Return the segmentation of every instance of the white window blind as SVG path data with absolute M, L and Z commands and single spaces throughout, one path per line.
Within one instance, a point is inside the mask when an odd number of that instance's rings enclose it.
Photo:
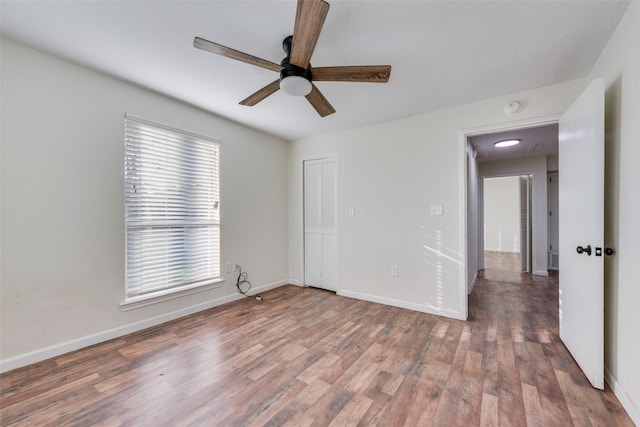
M 179 289 L 212 283 L 220 278 L 220 222 L 219 199 L 219 144 L 215 140 L 195 134 L 161 125 L 127 114 L 125 118 L 125 210 L 126 232 L 126 297 L 130 298 L 173 289 Z

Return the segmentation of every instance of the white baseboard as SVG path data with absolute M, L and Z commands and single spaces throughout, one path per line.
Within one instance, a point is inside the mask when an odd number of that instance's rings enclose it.
M 618 381 L 616 377 L 605 367 L 605 379 L 620 402 L 629 416 L 636 425 L 640 426 L 640 408 L 631 398 Z
M 280 281 L 274 282 L 257 287 L 251 289 L 249 293 L 250 295 L 254 295 L 260 293 L 258 292 L 263 292 L 280 287 L 291 283 L 287 280 L 282 280 Z
M 533 273 L 533 275 L 540 276 L 545 276 L 545 277 L 549 275 L 548 271 L 546 270 L 534 270 Z
M 303 286 L 305 285 L 301 281 L 294 279 L 289 279 L 288 283 L 291 284 L 298 286 Z
M 227 303 L 244 298 L 242 294 L 233 294 L 219 298 L 136 322 L 51 346 L 8 358 L 0 361 L 0 373 L 5 372 L 55 357 L 131 333 L 167 322 Z M 286 279 L 257 287 L 251 290 L 251 294 L 276 288 L 289 283 Z
M 417 304 L 399 300 L 355 292 L 350 291 L 338 290 L 337 295 L 343 296 L 351 298 L 373 302 L 412 310 L 432 314 L 448 317 L 460 320 L 466 320 L 465 316 L 461 313 L 453 310 L 443 309 L 426 304 Z

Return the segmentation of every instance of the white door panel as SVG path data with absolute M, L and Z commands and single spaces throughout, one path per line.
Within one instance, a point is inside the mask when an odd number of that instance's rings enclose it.
M 304 218 L 305 240 L 304 244 L 305 284 L 331 290 L 337 290 L 337 160 L 334 156 L 320 159 L 304 161 Z
M 324 232 L 334 232 L 336 223 L 336 165 L 334 161 L 326 161 L 322 163 L 322 193 L 321 197 L 322 203 L 322 228 Z
M 321 261 L 323 256 L 322 249 L 322 233 L 307 232 L 305 235 L 305 284 L 311 286 L 320 287 L 322 283 L 322 263 Z
M 305 179 L 304 208 L 305 230 L 315 230 L 316 232 L 320 232 L 322 225 L 322 206 L 320 196 L 322 187 L 321 172 L 322 165 L 319 162 L 315 161 L 313 162 L 305 162 Z
M 604 294 L 603 289 L 604 269 L 603 256 L 604 230 L 603 226 L 604 168 L 604 84 L 602 78 L 593 81 L 561 118 L 559 124 L 559 213 L 560 295 L 559 317 L 560 337 L 594 387 L 602 389 L 604 385 Z M 578 253 L 577 247 L 585 248 L 582 253 Z
M 336 263 L 335 256 L 336 258 L 335 248 L 337 247 L 336 242 L 336 234 L 323 233 L 322 238 L 323 239 L 322 246 L 323 253 L 322 254 L 322 287 L 326 289 L 337 290 L 335 265 Z

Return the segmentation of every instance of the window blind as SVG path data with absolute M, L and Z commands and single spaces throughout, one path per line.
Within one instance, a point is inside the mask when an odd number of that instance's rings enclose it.
M 208 284 L 220 278 L 220 221 L 219 198 L 219 144 L 214 139 L 154 123 L 127 113 L 125 117 L 125 211 L 126 233 L 126 297 L 130 298 L 174 288 Z

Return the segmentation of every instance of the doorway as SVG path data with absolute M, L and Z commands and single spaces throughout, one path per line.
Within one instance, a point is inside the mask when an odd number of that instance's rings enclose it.
M 554 165 L 557 171 L 558 147 L 558 123 L 553 121 L 542 123 L 533 123 L 505 129 L 496 129 L 478 130 L 476 134 L 470 132 L 466 134 L 467 170 L 468 179 L 467 190 L 467 218 L 472 218 L 472 223 L 467 225 L 468 292 L 472 289 L 473 279 L 484 267 L 484 246 L 483 191 L 483 178 L 515 176 L 524 176 L 520 180 L 522 199 L 520 213 L 523 217 L 519 236 L 520 252 L 526 255 L 522 260 L 523 270 L 528 271 L 537 276 L 545 276 L 549 275 L 548 256 L 548 243 L 547 176 L 550 165 Z M 506 148 L 495 147 L 495 143 L 507 139 L 521 140 L 519 144 Z
M 337 212 L 338 202 L 338 161 L 337 156 L 328 156 L 303 161 L 303 193 L 304 257 L 304 285 L 311 286 L 333 291 L 338 291 L 337 280 L 338 228 L 337 224 L 338 218 Z
M 593 81 L 555 122 L 556 129 L 555 138 L 557 148 L 556 161 L 559 178 L 559 229 L 559 250 L 562 256 L 563 282 L 559 282 L 559 337 L 577 362 L 594 388 L 604 388 L 604 311 L 603 290 L 604 268 L 603 258 L 604 140 L 604 80 L 600 78 Z M 534 220 L 534 248 L 533 253 L 534 275 L 541 266 L 540 254 L 544 255 L 544 276 L 549 276 L 548 255 L 548 241 L 547 180 L 549 156 L 541 157 L 544 169 L 534 173 Z M 467 201 L 474 201 L 473 187 L 470 183 L 482 176 L 482 169 L 479 164 L 479 151 L 471 140 L 476 136 L 491 135 L 492 139 L 499 130 L 488 128 L 460 132 L 460 146 L 466 166 L 463 170 L 467 183 L 465 195 Z M 469 227 L 461 227 L 467 230 L 467 269 L 478 268 L 483 264 L 471 265 L 469 251 L 478 246 L 480 233 Z M 528 159 L 526 154 L 514 152 L 512 157 L 504 156 L 501 165 L 504 169 L 518 169 L 513 163 Z M 467 203 L 466 217 L 473 217 L 472 212 L 478 203 Z M 502 132 L 521 132 L 524 128 L 515 126 Z M 544 222 L 535 220 L 540 218 L 541 204 L 544 208 Z M 535 119 L 520 126 L 536 127 Z M 493 139 L 495 147 L 504 146 L 503 141 Z M 534 153 L 538 145 L 529 143 L 530 150 Z M 467 281 L 465 285 L 469 291 L 474 287 Z M 535 244 L 537 239 L 544 242 L 543 246 Z M 509 137 L 509 142 L 513 143 L 518 137 Z M 544 230 L 544 238 L 540 239 L 540 230 Z M 544 199 L 539 193 L 544 193 Z
M 514 265 L 508 267 L 527 273 L 532 272 L 532 190 L 533 176 L 529 174 L 497 177 L 485 177 L 481 186 L 483 190 L 481 204 L 483 212 L 482 216 L 483 220 L 482 234 L 483 240 L 483 255 L 485 269 L 489 264 L 488 259 L 499 259 Z

